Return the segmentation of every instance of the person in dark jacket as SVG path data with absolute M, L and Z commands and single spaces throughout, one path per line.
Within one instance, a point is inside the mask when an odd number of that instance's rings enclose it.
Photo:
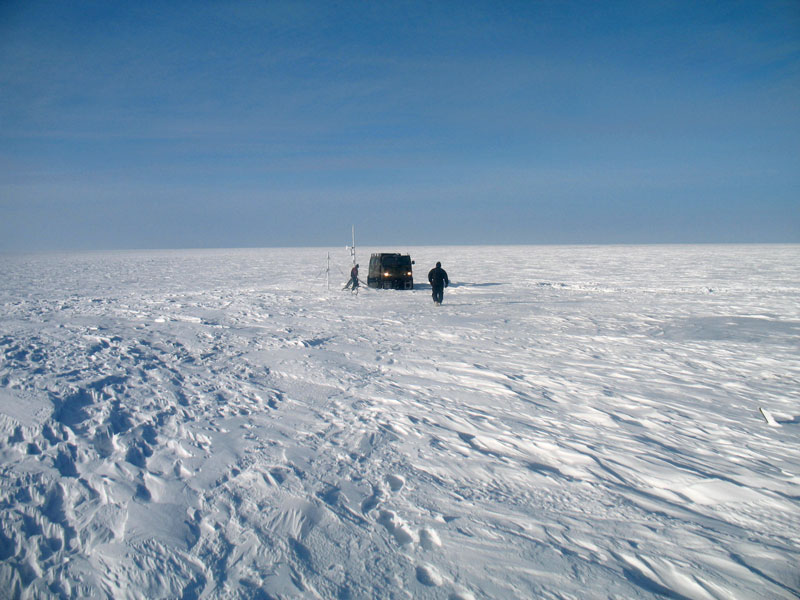
M 352 291 L 357 291 L 359 286 L 359 281 L 358 277 L 359 271 L 359 266 L 357 263 L 351 270 L 350 276 L 350 280 L 346 287 L 350 287 Z
M 428 279 L 432 287 L 432 294 L 435 305 L 441 305 L 443 298 L 443 289 L 449 285 L 448 277 L 445 270 L 441 268 L 441 262 L 437 262 L 436 267 L 429 272 Z

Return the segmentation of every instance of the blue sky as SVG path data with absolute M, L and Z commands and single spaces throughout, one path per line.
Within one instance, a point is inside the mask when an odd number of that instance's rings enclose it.
M 652 2 L 428 2 L 96 2 L 4 0 L 0 12 L 0 250 L 301 246 L 344 245 L 353 223 L 363 245 L 567 243 L 800 242 L 800 2 Z

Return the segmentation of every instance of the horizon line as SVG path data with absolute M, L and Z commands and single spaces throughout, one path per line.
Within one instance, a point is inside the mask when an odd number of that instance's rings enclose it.
M 470 248 L 485 247 L 489 248 L 514 247 L 644 247 L 669 246 L 800 246 L 800 241 L 790 242 L 776 242 L 749 241 L 745 242 L 618 242 L 528 243 L 511 243 L 471 244 L 460 243 L 446 244 L 370 244 L 356 245 L 356 249 L 361 248 L 373 249 L 381 247 L 396 248 L 444 248 L 457 247 Z M 55 254 L 84 254 L 119 253 L 229 251 L 284 250 L 310 250 L 314 249 L 329 250 L 342 248 L 349 249 L 349 244 L 331 245 L 309 246 L 305 245 L 289 246 L 219 246 L 175 247 L 140 247 L 118 248 L 65 248 L 43 249 L 0 249 L 0 256 L 42 255 Z

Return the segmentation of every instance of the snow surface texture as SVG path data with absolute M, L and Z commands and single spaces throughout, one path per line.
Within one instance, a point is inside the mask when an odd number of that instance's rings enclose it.
M 648 247 L 558 247 L 412 248 L 417 290 L 341 292 L 349 268 L 346 250 L 335 250 L 331 290 L 325 286 L 325 249 L 151 252 L 0 257 L 0 594 L 11 597 L 218 598 L 797 598 L 800 587 L 800 246 L 656 246 Z M 425 275 L 438 259 L 452 279 L 441 307 L 434 307 Z

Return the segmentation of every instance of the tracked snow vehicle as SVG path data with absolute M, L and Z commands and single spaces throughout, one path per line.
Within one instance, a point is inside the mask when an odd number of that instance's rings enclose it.
M 367 283 L 368 287 L 384 289 L 399 289 L 404 290 L 413 289 L 413 275 L 412 266 L 414 262 L 408 254 L 390 253 L 373 253 L 370 259 Z

